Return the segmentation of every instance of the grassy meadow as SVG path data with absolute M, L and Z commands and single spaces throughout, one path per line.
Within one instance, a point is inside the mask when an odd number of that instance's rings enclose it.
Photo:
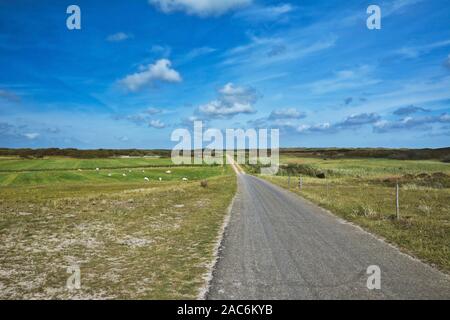
M 49 157 L 30 159 L 25 159 L 17 157 L 0 157 L 0 172 L 23 171 L 40 171 L 71 170 L 80 169 L 95 170 L 96 168 L 109 169 L 131 168 L 142 167 L 149 167 L 168 166 L 172 164 L 171 159 L 155 157 L 150 158 L 138 157 L 134 158 L 130 157 L 103 158 L 87 159 L 80 159 L 65 157 Z
M 215 242 L 229 205 L 236 191 L 236 179 L 230 166 L 175 166 L 168 157 L 117 157 L 84 159 L 56 156 L 27 159 L 11 156 L 0 157 L 0 295 L 1 299 L 195 299 L 205 282 L 205 275 L 212 260 Z M 435 160 L 398 160 L 382 158 L 348 158 L 308 157 L 282 153 L 280 170 L 277 176 L 263 177 L 306 198 L 398 246 L 402 250 L 450 273 L 450 164 Z M 67 267 L 79 265 L 81 274 L 81 290 L 66 289 Z M 400 188 L 400 219 L 396 218 L 395 187 L 398 181 Z M 243 166 L 248 173 L 258 174 L 258 166 Z M 298 183 L 301 175 L 304 187 L 299 190 Z M 207 187 L 200 186 L 200 182 L 207 180 Z
M 80 171 L 76 170 L 35 171 L 5 172 L 0 172 L 0 186 L 11 187 L 15 186 L 20 187 L 37 185 L 55 184 L 64 185 L 69 184 L 119 184 L 140 183 L 145 182 L 147 177 L 150 181 L 164 181 L 182 181 L 183 179 L 194 180 L 205 179 L 216 175 L 220 172 L 219 167 L 207 166 L 195 167 L 177 167 L 141 168 L 103 169 L 98 171 L 94 170 L 84 170 Z M 170 171 L 170 174 L 165 172 Z
M 331 211 L 341 217 L 356 224 L 398 246 L 404 251 L 445 271 L 450 274 L 450 164 L 431 160 L 400 160 L 365 158 L 353 159 L 331 159 L 289 156 L 281 155 L 282 166 L 278 175 L 272 177 L 264 176 L 265 179 L 294 192 Z M 399 182 L 399 197 L 400 219 L 396 215 L 396 182 Z M 301 175 L 303 183 L 302 191 L 299 188 L 299 179 Z M 245 168 L 251 172 L 251 166 Z
M 192 299 L 197 297 L 199 290 L 205 283 L 204 277 L 213 258 L 213 248 L 228 207 L 236 189 L 234 174 L 229 166 L 172 166 L 169 158 L 126 158 L 80 159 L 53 157 L 41 159 L 24 159 L 5 157 L 0 160 L 0 299 L 75 299 L 79 298 L 110 299 Z M 67 268 L 74 265 L 79 266 L 81 275 L 81 290 L 71 290 L 66 289 Z M 202 180 L 207 180 L 207 187 L 199 186 Z

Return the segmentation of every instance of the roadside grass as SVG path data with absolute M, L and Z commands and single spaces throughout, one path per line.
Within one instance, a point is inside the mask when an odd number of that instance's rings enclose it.
M 449 173 L 449 165 L 427 161 L 412 161 L 369 159 L 362 160 L 346 159 L 333 160 L 309 159 L 313 162 L 317 169 L 324 171 L 329 170 L 340 172 L 339 175 L 328 174 L 327 179 L 320 179 L 302 174 L 303 188 L 299 189 L 299 176 L 291 176 L 289 187 L 287 176 L 261 176 L 261 177 L 298 194 L 327 209 L 346 220 L 354 223 L 396 245 L 404 251 L 450 274 L 450 202 Z M 395 192 L 396 181 L 400 181 L 400 220 L 396 219 Z M 364 174 L 364 166 L 368 167 Z M 398 168 L 402 168 L 399 175 Z
M 126 179 L 110 180 L 106 172 L 81 172 L 82 180 L 66 178 L 58 172 L 51 172 L 57 178 L 51 179 L 47 172 L 38 172 L 33 179 L 20 178 L 23 172 L 10 173 L 18 175 L 9 186 L 1 186 L 0 204 L 0 299 L 83 299 L 194 299 L 205 282 L 204 276 L 213 258 L 213 248 L 227 209 L 236 189 L 235 177 L 229 166 L 201 167 L 174 167 L 170 175 L 160 168 L 146 169 L 145 175 L 153 178 L 148 182 L 144 182 L 140 172 L 131 173 Z M 67 266 L 79 265 L 81 273 L 81 289 L 70 291 L 66 288 Z M 208 179 L 208 186 L 204 189 L 198 182 L 203 179 Z M 161 182 L 153 180 L 160 175 L 165 179 Z M 180 181 L 183 176 L 189 177 L 189 181 Z

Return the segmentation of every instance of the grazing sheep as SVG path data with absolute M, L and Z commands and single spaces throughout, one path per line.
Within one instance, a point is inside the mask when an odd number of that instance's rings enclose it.
M 113 175 L 110 173 L 109 172 L 108 177 L 111 177 Z
M 171 171 L 169 169 L 167 172 L 166 170 L 166 174 L 171 174 Z
M 188 181 L 188 179 L 184 177 L 182 180 L 184 181 Z
M 82 169 L 78 169 L 78 171 L 82 171 Z
M 163 178 L 159 177 L 159 181 L 162 181 L 162 179 Z
M 129 173 L 133 172 L 131 171 L 133 170 L 129 170 Z
M 146 181 L 149 181 L 149 178 L 148 177 L 144 177 L 145 182 Z
M 96 171 L 99 171 L 101 169 L 97 168 L 96 167 Z
M 127 176 L 124 172 L 123 175 L 123 177 L 126 177 Z
M 145 170 L 142 170 L 142 173 L 145 173 Z

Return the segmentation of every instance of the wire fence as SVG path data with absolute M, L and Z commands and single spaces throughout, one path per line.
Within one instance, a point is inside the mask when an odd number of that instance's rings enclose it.
M 374 181 L 359 179 L 349 179 L 331 178 L 319 179 L 306 176 L 288 176 L 277 178 L 279 184 L 319 204 L 331 209 L 336 209 L 350 215 L 376 219 L 407 220 L 415 217 L 422 218 L 450 218 L 450 192 L 449 188 L 427 186 L 421 185 L 422 181 L 403 183 L 396 181 Z

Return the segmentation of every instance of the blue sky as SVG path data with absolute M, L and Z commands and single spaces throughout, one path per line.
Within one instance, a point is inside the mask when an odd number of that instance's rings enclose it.
M 149 148 L 172 148 L 176 143 L 170 141 L 171 132 L 177 128 L 191 128 L 193 120 L 202 120 L 211 128 L 280 128 L 280 146 L 317 147 L 448 147 L 450 131 L 450 2 L 443 0 L 341 1 L 185 0 L 85 1 L 0 1 L 0 147 Z M 366 9 L 371 4 L 380 5 L 382 12 L 382 30 L 368 30 Z M 73 3 L 81 8 L 81 30 L 68 30 L 66 8 Z

